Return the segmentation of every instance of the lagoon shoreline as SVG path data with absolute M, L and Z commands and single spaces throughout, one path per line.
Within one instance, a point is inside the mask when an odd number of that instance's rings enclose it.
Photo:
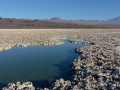
M 91 31 L 87 29 L 88 30 L 82 31 L 84 30 L 78 30 L 72 31 L 74 30 L 67 31 L 69 30 L 58 31 L 54 31 L 54 35 L 57 36 L 62 37 L 58 39 L 60 40 L 64 35 L 64 38 L 75 37 L 82 38 L 78 41 L 75 42 L 79 43 L 83 43 L 88 44 L 90 45 L 86 46 L 76 49 L 76 51 L 79 55 L 79 57 L 73 60 L 72 64 L 70 65 L 71 67 L 71 71 L 73 72 L 72 79 L 70 80 L 58 79 L 51 83 L 49 87 L 42 89 L 39 90 L 74 90 L 87 89 L 91 90 L 98 89 L 108 89 L 115 90 L 120 89 L 120 48 L 119 50 L 120 45 L 119 40 L 120 42 L 120 31 L 119 29 L 115 30 L 113 29 L 95 30 Z M 11 88 L 16 89 L 21 89 L 25 88 L 25 90 L 35 90 L 35 88 L 31 82 L 26 82 L 22 84 L 20 84 L 19 82 L 16 84 L 8 84 L 8 86 L 2 89 L 5 90 L 10 90 Z M 51 36 L 53 34 L 53 30 L 51 34 L 51 30 L 50 29 Z M 45 34 L 47 33 L 43 31 Z M 87 31 L 89 32 L 86 32 Z M 102 32 L 103 31 L 105 32 Z

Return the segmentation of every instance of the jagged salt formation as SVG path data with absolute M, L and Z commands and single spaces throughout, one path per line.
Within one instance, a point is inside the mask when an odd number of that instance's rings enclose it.
M 102 34 L 82 35 L 78 36 L 82 39 L 81 43 L 84 42 L 89 43 L 87 44 L 93 43 L 95 44 L 93 44 L 76 49 L 76 51 L 79 55 L 79 57 L 74 60 L 71 65 L 71 68 L 73 73 L 72 80 L 69 80 L 59 79 L 51 83 L 49 87 L 48 88 L 40 89 L 41 90 L 120 90 L 120 33 L 104 33 L 106 34 Z
M 7 87 L 5 87 L 1 90 L 35 90 L 35 87 L 32 86 L 34 85 L 30 82 L 25 82 L 21 84 L 20 82 L 15 83 L 17 84 L 11 83 L 9 83 Z
M 77 59 L 74 60 L 72 64 L 72 69 L 74 73 L 73 77 L 73 81 L 76 83 L 80 90 L 81 89 L 85 89 L 92 90 L 96 89 L 109 90 L 115 90 L 120 89 L 120 54 L 115 51 L 105 49 L 100 47 L 94 46 L 88 46 L 78 49 L 77 50 L 77 51 L 81 56 Z

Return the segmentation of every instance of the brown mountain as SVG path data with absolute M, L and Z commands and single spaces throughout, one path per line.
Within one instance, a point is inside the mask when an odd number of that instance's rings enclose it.
M 120 28 L 120 23 L 116 23 L 111 21 L 105 21 L 89 20 L 64 20 L 60 18 L 56 17 L 53 18 L 48 20 L 48 19 L 43 20 L 35 19 L 24 19 L 8 18 L 0 18 L 0 27 L 1 29 L 4 28 L 8 29 L 11 28 L 9 29 L 16 28 L 14 29 L 19 28 L 24 28 L 26 29 L 29 28 L 27 29 L 31 28 L 29 29 L 36 28 L 34 29 L 43 28 Z

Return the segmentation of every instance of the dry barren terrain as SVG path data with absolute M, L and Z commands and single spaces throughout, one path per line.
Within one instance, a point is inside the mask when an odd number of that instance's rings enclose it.
M 19 46 L 23 47 L 30 46 L 46 46 L 59 45 L 64 43 L 59 41 L 62 39 L 67 38 L 76 37 L 81 34 L 88 34 L 97 33 L 118 32 L 120 31 L 119 29 L 0 29 L 0 49 L 1 51 L 9 49 L 13 47 L 14 46 Z

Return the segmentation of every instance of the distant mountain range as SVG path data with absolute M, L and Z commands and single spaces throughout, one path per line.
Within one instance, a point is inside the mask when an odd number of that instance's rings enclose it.
M 2 18 L 1 16 L 0 21 L 0 26 L 1 30 L 3 28 L 9 28 L 7 29 L 11 28 L 10 29 L 14 28 L 18 29 L 16 28 L 23 28 L 28 29 L 26 28 L 30 29 L 28 28 L 32 29 L 33 28 L 39 29 L 37 28 L 120 28 L 120 17 L 116 17 L 112 19 L 107 20 L 105 21 L 106 20 L 101 21 L 97 20 L 65 20 L 58 17 L 56 17 L 49 19 L 33 19 L 35 20 L 31 19 L 24 19 L 8 18 Z
M 90 22 L 91 23 L 119 23 L 120 21 L 120 17 L 116 17 L 112 19 L 104 20 L 101 21 L 97 20 L 65 20 L 58 17 L 53 17 L 55 18 L 50 19 L 51 21 L 58 22 L 65 22 L 78 23 L 84 23 L 82 22 L 86 23 Z
M 120 24 L 120 17 L 116 17 L 112 19 L 110 19 L 107 21 L 114 22 L 118 23 L 119 22 Z

